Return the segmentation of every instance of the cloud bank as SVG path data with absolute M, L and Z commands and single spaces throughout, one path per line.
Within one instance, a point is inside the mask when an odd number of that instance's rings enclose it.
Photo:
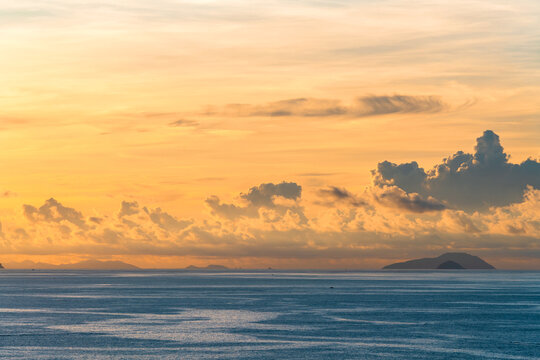
M 262 183 L 238 194 L 233 201 L 223 203 L 217 195 L 206 198 L 208 214 L 196 219 L 179 218 L 159 207 L 142 206 L 136 201 L 121 201 L 118 212 L 87 215 L 52 198 L 40 206 L 24 204 L 20 222 L 2 221 L 0 251 L 4 254 L 29 254 L 38 255 L 83 254 L 95 256 L 163 256 L 196 257 L 242 261 L 246 259 L 271 259 L 294 266 L 302 265 L 339 267 L 351 263 L 360 264 L 371 259 L 390 259 L 428 255 L 450 251 L 465 251 L 488 257 L 512 257 L 527 262 L 529 267 L 540 267 L 540 191 L 537 180 L 538 163 L 532 159 L 519 164 L 510 164 L 497 135 L 487 130 L 477 141 L 475 154 L 457 153 L 427 173 L 414 162 L 400 165 L 382 162 L 374 173 L 374 184 L 358 194 L 338 186 L 327 186 L 304 195 L 302 186 L 294 182 Z M 453 196 L 452 191 L 466 192 L 475 201 L 460 202 L 462 198 Z M 488 196 L 481 192 L 478 198 L 472 193 L 482 186 L 496 190 Z M 492 204 L 488 211 L 470 211 L 471 207 L 481 210 L 488 203 Z M 460 186 L 450 186 L 456 180 Z

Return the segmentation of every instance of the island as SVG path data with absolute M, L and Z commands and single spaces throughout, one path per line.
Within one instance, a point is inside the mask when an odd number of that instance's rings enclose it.
M 205 267 L 199 267 L 192 265 L 189 266 L 184 269 L 188 270 L 228 270 L 229 268 L 225 266 L 221 265 L 212 265 L 212 264 Z
M 449 260 L 449 261 L 444 262 L 437 267 L 437 269 L 465 269 L 464 267 L 457 263 L 453 261 Z
M 478 257 L 465 253 L 446 253 L 437 257 L 416 259 L 392 264 L 383 267 L 383 269 L 401 269 L 416 270 L 457 269 L 493 270 L 495 267 Z

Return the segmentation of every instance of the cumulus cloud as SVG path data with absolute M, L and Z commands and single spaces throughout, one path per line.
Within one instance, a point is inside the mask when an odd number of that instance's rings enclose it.
M 174 217 L 166 212 L 161 210 L 161 208 L 156 208 L 154 211 L 145 207 L 143 209 L 148 215 L 152 222 L 156 224 L 162 228 L 169 231 L 179 231 L 187 227 L 193 223 L 189 220 L 178 220 Z
M 206 199 L 206 203 L 210 208 L 214 214 L 227 218 L 233 219 L 240 217 L 258 217 L 260 208 L 276 210 L 278 214 L 283 215 L 287 210 L 291 210 L 301 215 L 302 209 L 295 203 L 301 198 L 302 187 L 293 182 L 283 182 L 278 184 L 270 183 L 266 183 L 250 188 L 247 193 L 241 193 L 239 197 L 243 203 L 239 205 L 222 203 L 217 196 L 212 196 Z M 283 204 L 283 200 L 290 200 L 293 204 Z
M 482 221 L 477 219 L 477 224 L 471 216 L 464 212 L 459 210 L 457 211 L 449 212 L 445 214 L 444 221 L 449 222 L 453 228 L 455 225 L 454 232 L 476 233 L 480 233 L 483 231 L 479 228 L 483 226 Z
M 128 216 L 133 215 L 139 213 L 138 204 L 136 201 L 130 202 L 126 201 L 122 201 L 121 205 L 121 209 L 119 213 L 118 212 L 118 217 L 121 218 L 125 216 Z
M 101 230 L 101 231 L 97 233 L 93 233 L 89 234 L 90 237 L 98 243 L 117 244 L 124 239 L 124 235 L 122 233 L 109 228 L 106 228 Z
M 205 202 L 209 207 L 212 211 L 213 214 L 227 218 L 232 219 L 240 217 L 258 217 L 258 208 L 251 206 L 238 206 L 233 204 L 221 203 L 219 197 L 213 195 L 207 198 Z
M 86 229 L 88 227 L 81 212 L 69 207 L 66 207 L 53 198 L 50 198 L 39 208 L 27 204 L 23 205 L 23 211 L 26 218 L 35 222 L 43 221 L 48 222 L 59 222 L 66 221 L 71 223 L 82 229 Z
M 16 239 L 23 240 L 28 240 L 30 237 L 25 229 L 21 228 L 16 228 L 13 232 L 12 236 Z
M 242 193 L 240 197 L 255 206 L 262 206 L 271 207 L 275 206 L 274 200 L 278 197 L 282 197 L 286 199 L 296 200 L 301 197 L 302 187 L 293 182 L 283 182 L 278 184 L 268 183 L 263 184 L 249 189 L 248 193 Z
M 425 252 L 472 251 L 480 255 L 493 254 L 498 256 L 508 254 L 519 257 L 540 256 L 540 190 L 528 187 L 522 202 L 502 207 L 495 207 L 489 212 L 468 213 L 454 209 L 438 210 L 442 207 L 439 203 L 407 193 L 395 186 L 380 187 L 377 199 L 369 192 L 363 194 L 362 201 L 371 201 L 370 206 L 354 207 L 347 203 L 336 202 L 334 207 L 312 207 L 306 215 L 299 212 L 300 193 L 274 183 L 273 186 L 255 186 L 238 199 L 243 204 L 224 204 L 243 209 L 251 206 L 258 211 L 255 217 L 240 216 L 223 221 L 222 215 L 195 220 L 179 219 L 158 208 L 154 210 L 144 207 L 136 214 L 122 216 L 100 215 L 101 222 L 86 229 L 70 230 L 63 222 L 34 220 L 31 216 L 24 227 L 9 225 L 4 231 L 8 241 L 0 244 L 3 253 L 20 253 L 24 250 L 36 254 L 65 254 L 80 253 L 96 255 L 103 254 L 173 256 L 255 258 L 273 258 L 299 262 L 315 259 L 312 264 L 343 264 L 341 260 L 354 261 L 376 257 L 383 258 L 395 253 L 419 256 Z M 334 198 L 348 199 L 358 197 L 346 190 L 327 188 L 325 194 Z M 246 195 L 260 192 L 264 201 Z M 128 218 L 132 226 L 123 223 Z M 407 210 L 396 211 L 387 207 Z
M 373 95 L 356 98 L 351 104 L 345 104 L 338 100 L 332 99 L 304 98 L 289 99 L 257 105 L 249 104 L 229 104 L 221 108 L 209 107 L 204 115 L 220 115 L 242 117 L 287 117 L 291 116 L 302 117 L 315 117 L 346 116 L 359 117 L 383 115 L 393 113 L 433 113 L 442 111 L 446 106 L 438 96 L 415 96 L 405 95 L 377 96 Z
M 85 217 L 82 212 L 65 206 L 54 199 L 49 199 L 39 208 L 27 204 L 23 205 L 24 216 L 29 222 L 26 226 L 10 229 L 8 236 L 14 239 L 23 240 L 31 239 L 37 244 L 42 243 L 44 247 L 41 251 L 47 251 L 46 247 L 61 249 L 73 248 L 69 251 L 76 251 L 77 246 L 82 251 L 88 251 L 89 248 L 106 247 L 108 252 L 129 252 L 131 247 L 142 247 L 149 248 L 162 246 L 163 242 L 170 243 L 183 230 L 192 224 L 192 220 L 179 219 L 158 208 L 153 210 L 146 207 L 140 207 L 137 201 L 122 201 L 120 211 L 114 216 L 106 215 Z M 70 227 L 71 223 L 77 227 Z
M 450 206 L 466 210 L 484 210 L 491 206 L 502 206 L 522 201 L 524 192 L 528 185 L 536 189 L 540 188 L 540 163 L 530 158 L 520 164 L 509 163 L 509 157 L 503 150 L 498 136 L 492 130 L 486 130 L 481 137 L 477 138 L 477 143 L 474 154 L 470 154 L 459 151 L 447 158 L 427 172 L 418 166 L 417 161 L 398 165 L 387 161 L 379 163 L 377 169 L 373 171 L 375 185 L 379 186 L 394 185 L 409 193 L 416 193 L 424 197 L 432 197 L 446 203 Z

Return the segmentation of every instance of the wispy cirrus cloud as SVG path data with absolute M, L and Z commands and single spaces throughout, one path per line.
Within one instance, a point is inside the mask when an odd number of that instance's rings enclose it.
M 176 127 L 195 127 L 199 126 L 199 122 L 193 120 L 183 119 L 184 118 L 176 120 L 175 120 L 169 123 L 169 126 Z
M 372 95 L 357 98 L 352 102 L 348 104 L 336 99 L 300 98 L 283 100 L 262 104 L 229 104 L 222 107 L 211 106 L 202 114 L 212 116 L 263 117 L 327 117 L 338 116 L 359 117 L 376 116 L 399 113 L 434 113 L 442 111 L 449 107 L 440 97 L 434 96 L 390 95 Z

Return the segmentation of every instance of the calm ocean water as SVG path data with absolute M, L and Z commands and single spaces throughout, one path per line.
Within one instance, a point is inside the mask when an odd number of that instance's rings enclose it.
M 540 359 L 540 272 L 494 271 L 439 271 L 399 272 L 381 271 L 337 273 L 327 272 L 205 272 L 167 271 L 104 272 L 86 271 L 5 271 L 0 271 L 0 359 L 312 359 Z

